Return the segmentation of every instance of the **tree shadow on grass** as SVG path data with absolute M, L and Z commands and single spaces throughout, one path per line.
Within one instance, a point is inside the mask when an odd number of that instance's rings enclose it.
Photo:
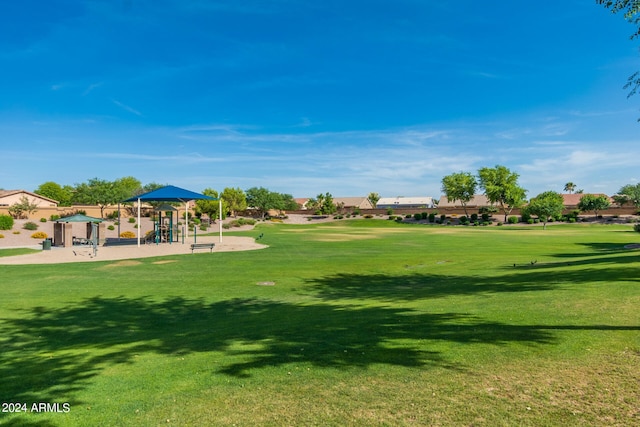
M 574 282 L 590 282 L 605 281 L 611 283 L 618 281 L 639 281 L 638 268 L 640 264 L 640 251 L 610 249 L 602 249 L 598 252 L 591 254 L 557 254 L 552 256 L 560 261 L 547 261 L 528 266 L 528 265 L 519 266 L 520 270 L 527 269 L 533 274 L 537 271 L 539 275 L 550 274 L 544 270 L 555 269 L 554 275 L 563 276 L 565 281 Z
M 396 307 L 368 307 L 322 304 L 300 305 L 256 299 L 239 299 L 210 303 L 197 299 L 173 298 L 158 302 L 151 298 L 92 298 L 59 309 L 41 308 L 20 311 L 19 318 L 3 319 L 0 327 L 3 351 L 0 355 L 0 373 L 3 384 L 0 393 L 1 401 L 44 402 L 70 401 L 69 396 L 86 388 L 91 381 L 109 366 L 134 363 L 138 354 L 186 355 L 191 353 L 220 352 L 223 356 L 211 354 L 220 368 L 211 373 L 240 377 L 250 376 L 258 369 L 294 363 L 305 363 L 324 368 L 344 369 L 363 368 L 376 364 L 410 367 L 440 367 L 459 369 L 440 352 L 429 348 L 428 342 L 446 341 L 464 343 L 544 345 L 555 342 L 553 332 L 537 326 L 508 325 L 456 313 L 432 314 Z
M 529 268 L 524 271 L 520 268 L 509 267 L 510 273 L 496 276 L 466 276 L 430 273 L 418 273 L 402 275 L 370 274 L 339 274 L 309 279 L 307 283 L 314 296 L 326 300 L 355 299 L 374 299 L 386 301 L 412 301 L 418 299 L 440 298 L 451 296 L 459 296 L 484 295 L 500 293 L 515 293 L 558 290 L 562 285 L 556 281 L 550 281 L 548 275 L 543 275 Z

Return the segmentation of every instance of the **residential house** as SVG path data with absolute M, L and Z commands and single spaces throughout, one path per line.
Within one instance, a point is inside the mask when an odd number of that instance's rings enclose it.
M 334 197 L 333 199 L 335 206 L 342 207 L 346 209 L 356 209 L 354 208 L 363 209 L 372 209 L 374 208 L 370 200 L 366 197 Z
M 434 208 L 435 204 L 432 197 L 394 197 L 392 198 L 380 198 L 375 207 L 381 209 L 398 208 Z
M 487 196 L 483 195 L 474 195 L 470 201 L 465 204 L 469 208 L 479 208 L 485 206 L 492 206 L 493 204 L 488 200 Z M 449 201 L 446 196 L 441 196 L 438 203 L 438 207 L 449 208 L 462 207 L 462 203 L 458 200 L 454 201 Z
M 576 209 L 581 199 L 586 193 L 574 193 L 572 194 L 561 194 L 565 208 L 572 209 Z M 613 205 L 613 199 L 606 195 L 601 193 L 593 194 L 595 193 L 588 193 L 596 197 L 601 196 L 605 196 Z
M 58 201 L 45 197 L 41 195 L 24 190 L 0 190 L 0 206 L 11 206 L 22 201 L 25 196 L 31 204 L 35 204 L 38 208 L 49 207 L 58 207 Z

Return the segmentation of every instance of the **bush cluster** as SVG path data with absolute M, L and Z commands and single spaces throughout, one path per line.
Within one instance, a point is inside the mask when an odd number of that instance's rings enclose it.
M 9 215 L 0 214 L 0 230 L 9 230 L 13 228 L 14 222 L 13 218 Z
M 223 224 L 223 229 L 227 229 L 231 227 L 240 227 L 244 225 L 255 225 L 256 221 L 253 219 L 239 218 L 237 219 L 225 224 Z

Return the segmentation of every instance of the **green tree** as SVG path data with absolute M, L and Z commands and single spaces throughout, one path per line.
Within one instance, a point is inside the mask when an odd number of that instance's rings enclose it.
M 235 217 L 238 211 L 243 211 L 247 209 L 247 205 L 246 194 L 242 189 L 238 188 L 225 188 L 222 193 L 221 197 L 228 208 L 230 215 Z
M 285 205 L 283 196 L 279 193 L 273 192 L 263 187 L 252 187 L 246 191 L 247 206 L 256 210 L 260 216 L 264 219 L 269 210 L 283 210 Z
M 131 176 L 120 178 L 115 180 L 113 184 L 116 198 L 116 203 L 134 196 L 140 194 L 140 190 L 142 189 L 142 185 L 140 181 Z
M 572 191 L 575 191 L 577 187 L 575 183 L 571 182 L 567 182 L 564 187 L 564 191 L 569 193 L 570 194 L 574 192 Z
M 281 194 L 281 196 L 283 200 L 283 210 L 288 211 L 294 210 L 294 211 L 299 209 L 300 207 L 291 194 Z
M 546 224 L 550 218 L 558 216 L 562 214 L 564 208 L 563 197 L 555 191 L 548 191 L 540 194 L 534 198 L 531 199 L 526 209 L 528 213 L 536 216 L 543 221 L 543 229 L 546 229 Z
M 584 212 L 590 211 L 594 211 L 595 216 L 598 217 L 598 211 L 606 209 L 610 206 L 610 202 L 607 196 L 602 195 L 585 194 L 581 198 L 578 204 L 579 209 Z
M 310 199 L 307 203 L 310 208 L 319 214 L 323 214 L 325 215 L 334 213 L 337 211 L 337 207 L 334 202 L 333 196 L 328 192 L 324 194 L 318 194 L 315 199 Z
M 209 218 L 215 222 L 220 216 L 220 200 L 195 200 L 195 206 L 196 214 L 206 214 Z M 219 195 L 217 191 L 210 188 L 206 188 L 202 193 L 202 194 L 218 199 Z M 225 219 L 228 205 L 226 204 L 224 199 L 222 199 L 222 218 Z
M 370 202 L 374 208 L 375 208 L 380 198 L 379 194 L 376 192 L 370 192 L 367 198 Z
M 507 217 L 514 208 L 518 208 L 524 204 L 527 191 L 518 185 L 518 174 L 510 171 L 506 166 L 497 165 L 493 168 L 485 167 L 478 171 L 479 181 L 480 187 L 484 189 L 484 193 L 490 202 L 499 204 L 504 213 L 504 221 L 507 222 Z
M 474 196 L 478 185 L 475 177 L 471 173 L 465 172 L 460 172 L 445 176 L 442 180 L 442 190 L 449 202 L 460 201 L 465 212 L 465 216 L 469 217 L 466 205 Z
M 50 181 L 42 184 L 36 189 L 35 188 L 34 193 L 38 194 L 43 196 L 57 201 L 59 206 L 70 206 L 73 193 L 73 187 L 69 186 L 64 186 L 64 187 L 57 183 Z
M 630 23 L 636 27 L 630 38 L 632 40 L 640 37 L 640 0 L 596 0 L 597 3 L 612 11 L 614 14 L 622 13 L 625 19 Z M 635 95 L 640 89 L 640 71 L 637 71 L 628 77 L 627 82 L 624 86 L 624 89 L 628 90 L 628 97 Z
M 634 185 L 630 184 L 624 186 L 619 190 L 618 195 L 614 196 L 614 199 L 618 204 L 623 205 L 627 203 L 631 203 L 638 208 L 640 207 L 640 183 Z
M 96 205 L 100 208 L 101 216 L 104 219 L 104 210 L 107 206 L 115 204 L 123 200 L 123 187 L 114 182 L 94 178 L 87 181 L 87 182 L 76 185 L 76 190 L 72 200 L 73 203 L 82 204 Z
M 323 202 L 321 206 L 321 212 L 324 214 L 332 214 L 336 212 L 337 210 L 333 197 L 329 192 L 325 192 L 323 199 Z

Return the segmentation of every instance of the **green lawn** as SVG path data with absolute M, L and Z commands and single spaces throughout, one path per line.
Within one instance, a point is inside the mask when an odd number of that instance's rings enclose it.
M 26 266 L 0 266 L 0 359 L 0 401 L 27 403 L 70 403 L 68 413 L 0 413 L 0 423 L 30 426 L 191 425 L 443 425 L 529 426 L 640 425 L 640 251 L 623 249 L 626 244 L 640 242 L 640 235 L 625 225 L 553 225 L 547 228 L 413 226 L 378 220 L 352 220 L 325 224 L 294 225 L 264 224 L 243 235 L 258 236 L 271 247 L 258 251 L 186 255 L 128 261 Z

